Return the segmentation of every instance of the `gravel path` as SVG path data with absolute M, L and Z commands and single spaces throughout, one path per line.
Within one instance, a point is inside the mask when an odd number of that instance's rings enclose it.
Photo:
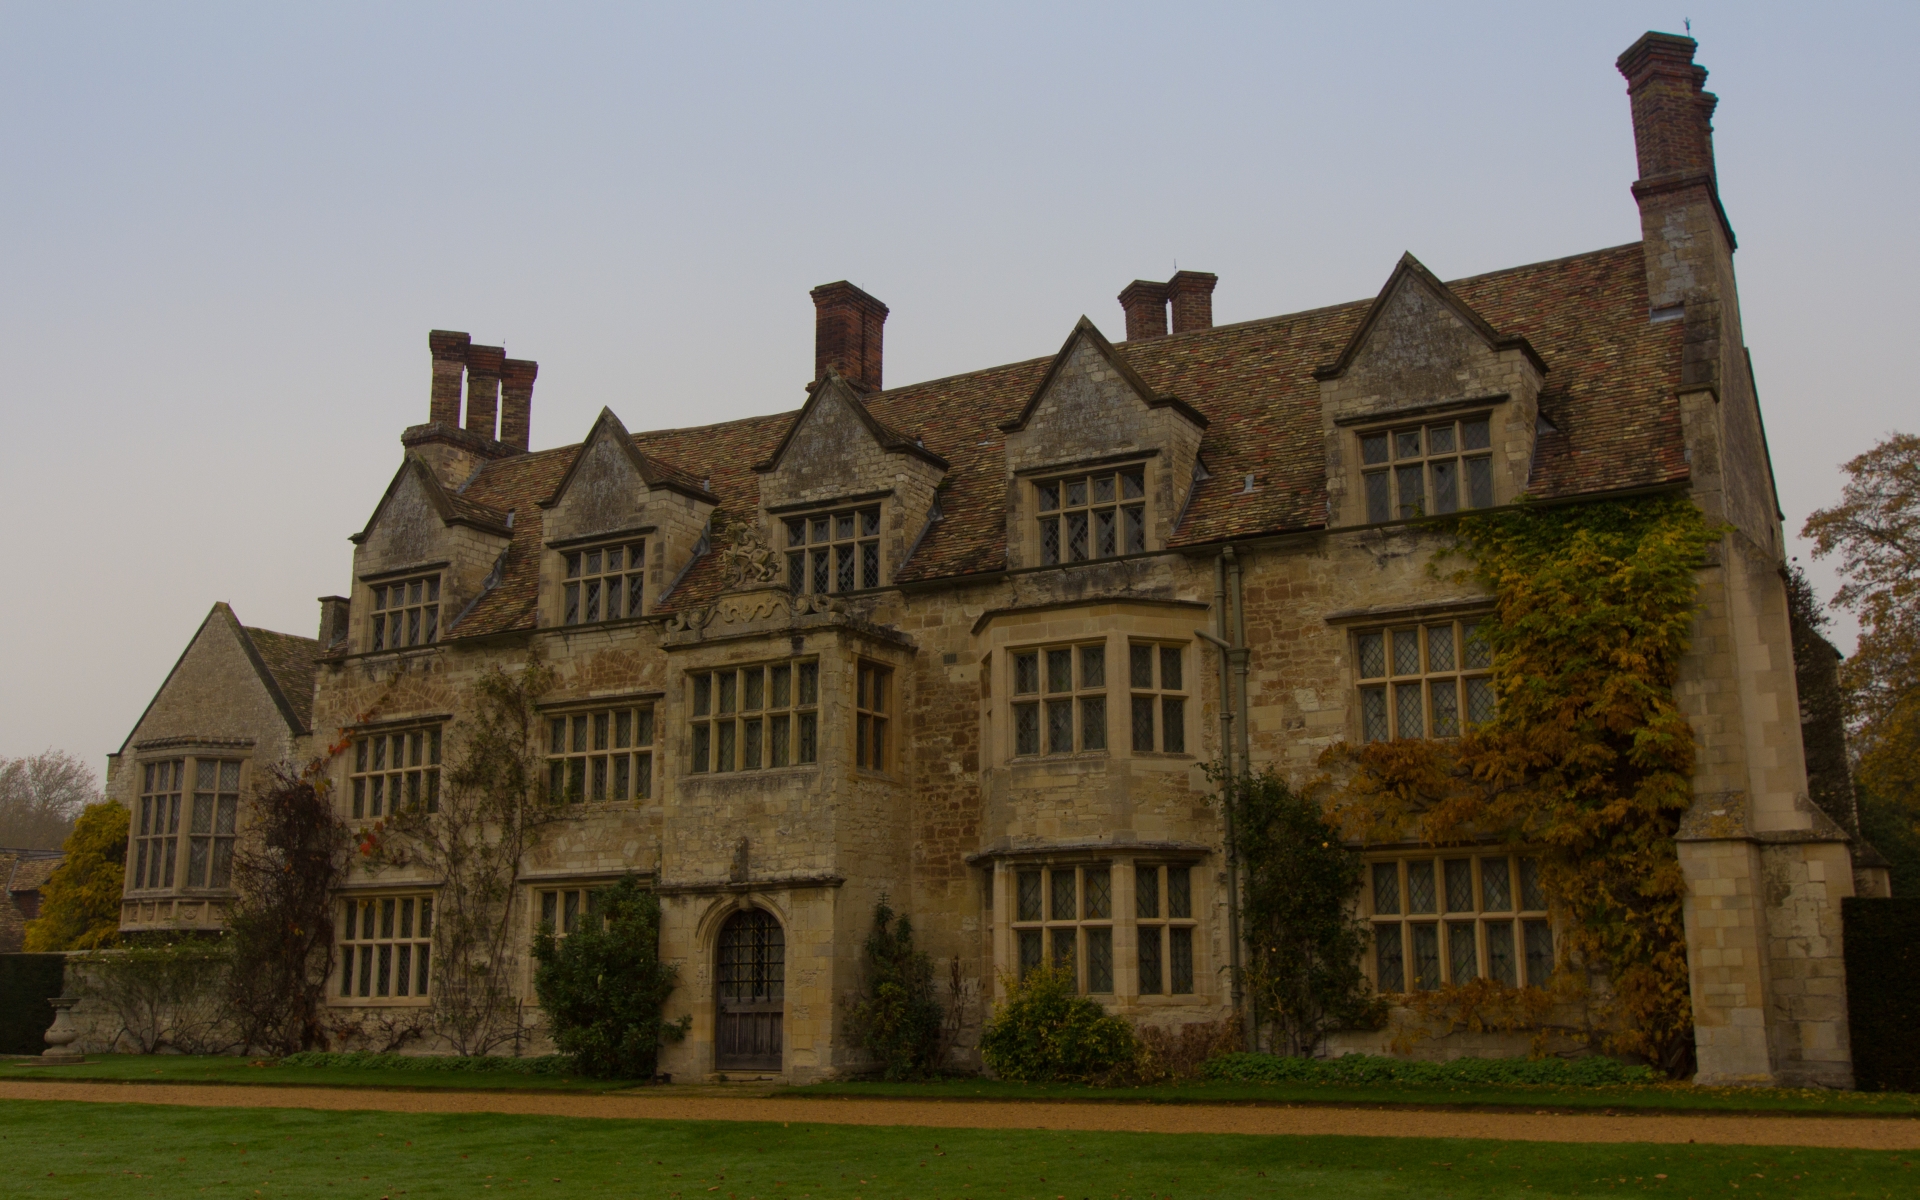
M 922 1100 L 802 1099 L 656 1095 L 511 1094 L 443 1091 L 404 1092 L 330 1088 L 0 1081 L 0 1099 L 85 1101 L 215 1107 L 257 1107 L 447 1113 L 478 1112 L 595 1118 L 754 1121 L 792 1123 L 1145 1132 L 1479 1138 L 1530 1141 L 1688 1143 L 1803 1146 L 1885 1150 L 1920 1150 L 1920 1119 L 1690 1115 L 1581 1115 L 1428 1111 L 1296 1106 L 1157 1105 L 961 1102 Z

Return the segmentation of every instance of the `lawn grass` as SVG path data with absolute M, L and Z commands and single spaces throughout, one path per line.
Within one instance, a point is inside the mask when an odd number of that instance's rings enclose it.
M 1595 1086 L 1483 1084 L 1318 1083 L 1314 1082 L 1258 1083 L 1206 1081 L 1127 1088 L 1097 1088 L 1079 1084 L 1020 1084 L 977 1078 L 922 1082 L 834 1081 L 784 1089 L 781 1095 L 972 1100 L 1033 1100 L 1103 1102 L 1395 1105 L 1570 1110 L 1698 1111 L 1817 1115 L 1824 1114 L 1920 1117 L 1920 1095 L 1802 1089 L 1715 1088 L 1678 1084 Z
M 97 1055 L 82 1064 L 67 1066 L 22 1066 L 16 1062 L 0 1061 L 0 1079 L 84 1080 L 98 1082 L 211 1083 L 289 1086 L 321 1086 L 451 1090 L 569 1091 L 605 1092 L 639 1086 L 639 1081 L 612 1081 L 573 1077 L 482 1071 L 443 1071 L 280 1066 L 270 1059 L 227 1056 L 141 1055 Z
M 1068 1200 L 1306 1197 L 1560 1197 L 1644 1193 L 1675 1197 L 1898 1197 L 1920 1190 L 1920 1169 L 1911 1153 L 1691 1145 L 1667 1146 L 1364 1138 L 932 1129 L 789 1124 L 600 1120 L 477 1114 L 414 1114 L 0 1101 L 0 1152 L 10 1197 L 85 1199 L 89 1197 L 358 1197 L 418 1200 L 516 1194 L 695 1200 L 892 1200 L 903 1197 Z

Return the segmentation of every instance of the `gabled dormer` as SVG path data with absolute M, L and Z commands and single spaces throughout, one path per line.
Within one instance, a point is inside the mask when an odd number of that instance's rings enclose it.
M 444 486 L 428 464 L 410 453 L 391 481 L 365 528 L 349 539 L 355 543 L 354 566 L 355 585 L 350 607 L 349 644 L 355 652 L 386 651 L 428 645 L 452 635 L 459 616 L 484 591 L 485 581 L 511 542 L 512 514 L 470 500 Z
M 1088 561 L 1156 550 L 1165 547 L 1194 484 L 1199 445 L 1208 421 L 1189 402 L 1153 390 L 1089 319 L 1082 316 L 1018 417 L 1004 423 L 1008 496 L 1008 566 L 1017 568 Z
M 763 528 L 781 557 L 785 580 L 795 594 L 843 593 L 887 586 L 929 518 L 948 462 L 912 435 L 888 426 L 873 414 L 859 390 L 832 368 L 817 382 L 770 457 L 757 465 Z
M 1325 435 L 1330 524 L 1375 524 L 1508 503 L 1524 491 L 1532 457 L 1540 392 L 1548 367 L 1525 338 L 1497 330 L 1408 253 L 1400 261 L 1337 359 L 1317 370 Z
M 639 450 L 625 426 L 609 409 L 603 408 L 552 495 L 539 504 L 544 511 L 539 624 L 544 627 L 593 624 L 644 616 L 693 557 L 718 501 L 704 482 Z

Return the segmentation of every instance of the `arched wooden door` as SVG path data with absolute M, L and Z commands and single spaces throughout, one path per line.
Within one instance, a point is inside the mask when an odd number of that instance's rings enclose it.
M 784 933 L 771 913 L 756 908 L 743 910 L 730 917 L 721 930 L 718 946 L 716 1012 L 716 1069 L 779 1070 L 783 1065 L 784 969 Z

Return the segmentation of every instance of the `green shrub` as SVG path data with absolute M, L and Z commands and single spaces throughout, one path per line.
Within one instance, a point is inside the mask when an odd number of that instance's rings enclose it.
M 63 845 L 65 857 L 43 887 L 39 917 L 27 924 L 23 949 L 29 952 L 106 949 L 121 944 L 119 930 L 130 814 L 118 801 L 107 800 L 84 808 Z
M 1311 796 L 1296 792 L 1270 770 L 1229 781 L 1236 803 L 1236 845 L 1247 876 L 1242 928 L 1248 951 L 1243 983 L 1261 1025 L 1271 1031 L 1273 1047 L 1298 1055 L 1311 1055 L 1334 1029 L 1359 1027 L 1377 1028 L 1385 1022 L 1386 1006 L 1374 995 L 1363 964 L 1370 937 L 1369 926 L 1354 916 L 1363 873 L 1361 859 Z
M 545 925 L 535 934 L 535 987 L 558 1050 L 572 1058 L 581 1074 L 596 1078 L 649 1079 L 654 1075 L 661 1043 L 683 1039 L 691 1018 L 668 1023 L 662 1016 L 664 1005 L 677 984 L 677 969 L 658 960 L 660 910 L 657 898 L 631 875 L 599 893 L 579 927 L 561 940 Z
M 1122 1019 L 1108 1015 L 1099 1003 L 1075 993 L 1076 977 L 1071 966 L 1045 965 L 1030 970 L 1023 979 L 1008 981 L 1006 1000 L 996 1007 L 981 1037 L 981 1053 L 988 1068 L 1000 1079 L 1028 1082 L 1107 1079 L 1131 1066 L 1138 1048 L 1132 1027 Z
M 1561 1059 L 1462 1058 L 1441 1062 L 1358 1054 L 1326 1059 L 1313 1059 L 1236 1052 L 1211 1059 L 1201 1068 L 1204 1079 L 1260 1083 L 1286 1082 L 1456 1084 L 1466 1083 L 1595 1086 L 1660 1082 L 1665 1077 L 1651 1067 L 1625 1064 L 1602 1056 Z
M 578 1073 L 571 1057 L 561 1054 L 517 1058 L 500 1056 L 416 1055 L 364 1052 L 334 1053 L 313 1051 L 292 1054 L 278 1060 L 281 1066 L 367 1070 L 394 1070 L 418 1072 L 494 1073 L 545 1076 L 570 1076 Z
M 884 895 L 876 906 L 874 927 L 865 944 L 866 972 L 864 995 L 852 1010 L 853 1024 L 866 1048 L 881 1062 L 885 1080 L 924 1078 L 932 1075 L 938 1066 L 943 1009 L 934 996 L 933 968 L 928 954 L 915 950 L 910 919 L 904 915 L 896 917 Z

